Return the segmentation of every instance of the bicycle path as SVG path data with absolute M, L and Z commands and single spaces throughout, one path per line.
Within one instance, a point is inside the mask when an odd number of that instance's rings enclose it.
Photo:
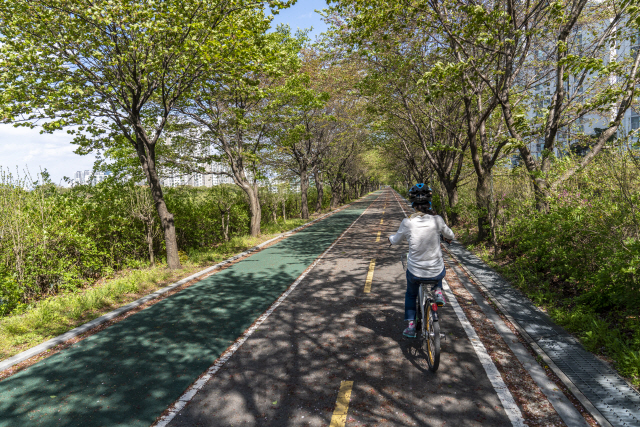
M 0 382 L 0 426 L 149 426 L 201 374 L 295 281 L 298 276 L 350 226 L 381 193 L 377 192 L 319 222 L 221 271 L 94 335 Z
M 384 243 L 376 242 L 379 234 L 382 241 L 397 229 L 404 216 L 390 189 L 383 194 L 304 279 L 295 290 L 174 418 L 169 423 L 170 427 L 212 426 L 219 427 L 244 426 L 415 426 L 508 426 L 512 424 L 462 325 L 450 304 L 440 309 L 442 328 L 448 338 L 442 342 L 441 364 L 437 373 L 430 372 L 416 341 L 402 337 L 404 310 L 405 273 L 400 263 L 400 256 L 407 246 L 388 248 Z M 336 402 L 346 395 L 339 390 L 351 381 L 351 388 L 346 407 Z M 364 289 L 373 259 L 375 263 L 369 293 Z M 343 415 L 336 415 L 342 406 Z

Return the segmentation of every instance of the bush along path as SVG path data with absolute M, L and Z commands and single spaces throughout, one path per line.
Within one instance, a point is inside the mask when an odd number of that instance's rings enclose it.
M 148 426 L 258 318 L 271 304 L 357 218 L 378 195 L 374 193 L 317 223 L 146 309 L 0 382 L 0 426 L 28 425 L 33 426 L 73 425 L 92 426 L 113 425 Z

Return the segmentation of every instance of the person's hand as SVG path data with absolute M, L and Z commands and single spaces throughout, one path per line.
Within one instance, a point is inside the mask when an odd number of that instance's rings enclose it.
M 448 239 L 444 238 L 443 240 L 448 244 L 450 244 L 452 241 L 452 239 Z

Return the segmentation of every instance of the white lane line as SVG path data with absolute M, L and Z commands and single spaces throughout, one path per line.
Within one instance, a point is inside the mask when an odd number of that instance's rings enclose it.
M 449 301 L 465 331 L 491 383 L 495 390 L 512 425 L 516 427 L 525 427 L 524 421 L 522 414 L 513 397 L 507 387 L 500 373 L 488 354 L 485 347 L 480 340 L 476 332 L 468 320 L 456 299 L 447 282 L 443 279 L 443 287 L 447 295 Z
M 204 386 L 220 369 L 258 328 L 288 296 L 306 276 L 322 259 L 346 234 L 377 200 L 377 197 L 348 228 L 334 241 L 332 245 L 321 254 L 298 278 L 269 308 L 266 312 L 262 314 L 250 328 L 246 330 L 242 336 L 220 356 L 212 366 L 193 384 L 189 387 L 172 407 L 170 407 L 169 412 L 156 423 L 153 427 L 166 427 L 172 420 Z
M 399 205 L 400 206 L 405 217 L 408 217 L 403 207 L 398 199 L 397 195 L 395 190 L 392 190 L 394 195 L 394 197 L 396 201 Z

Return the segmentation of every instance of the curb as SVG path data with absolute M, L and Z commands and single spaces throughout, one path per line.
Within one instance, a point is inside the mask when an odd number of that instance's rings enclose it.
M 4 371 L 19 363 L 38 355 L 99 326 L 152 300 L 156 299 L 166 293 L 188 282 L 220 268 L 239 259 L 259 250 L 270 243 L 282 238 L 285 238 L 292 234 L 342 210 L 368 196 L 372 193 L 369 193 L 333 211 L 327 213 L 307 223 L 286 232 L 280 234 L 256 246 L 207 268 L 171 284 L 150 294 L 140 298 L 124 306 L 118 308 L 104 315 L 90 321 L 62 334 L 0 362 L 0 372 Z

